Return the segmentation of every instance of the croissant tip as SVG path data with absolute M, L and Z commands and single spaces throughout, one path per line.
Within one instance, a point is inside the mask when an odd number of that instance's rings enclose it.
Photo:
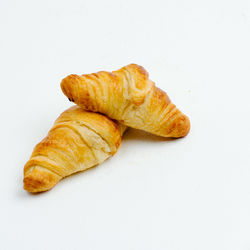
M 178 136 L 179 138 L 187 136 L 190 130 L 190 122 L 189 118 L 185 115 L 183 115 L 183 116 L 179 123 L 178 124 L 177 128 L 178 134 L 177 138 Z
M 42 192 L 46 191 L 50 189 L 58 183 L 60 179 L 58 176 L 51 172 L 35 167 L 32 171 L 25 176 L 23 180 L 23 188 L 27 191 L 33 193 Z
M 186 115 L 182 114 L 181 117 L 179 117 L 173 122 L 171 132 L 167 134 L 169 135 L 167 137 L 177 138 L 181 138 L 187 136 L 190 130 L 190 121 L 188 117 Z
M 70 102 L 74 102 L 74 98 L 72 96 L 72 88 L 76 83 L 79 80 L 80 76 L 73 74 L 72 74 L 68 76 L 63 79 L 62 80 L 60 84 L 61 89 L 65 96 L 68 97 L 68 98 Z

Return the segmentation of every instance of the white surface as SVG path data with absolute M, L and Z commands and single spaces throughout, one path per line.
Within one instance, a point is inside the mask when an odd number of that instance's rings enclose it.
M 250 104 L 249 100 L 250 80 L 250 5 L 248 0 L 216 0 L 204 1 L 200 0 L 144 1 L 135 0 L 123 1 L 110 0 L 104 1 L 9 1 L 0 2 L 0 22 L 1 116 L 0 235 L 0 249 L 40 249 L 143 250 L 216 250 L 250 250 Z M 184 139 L 168 141 L 143 133 L 131 130 L 125 136 L 119 153 L 99 167 L 63 180 L 52 191 L 39 195 L 30 195 L 22 189 L 22 170 L 35 145 L 44 137 L 58 115 L 71 105 L 61 92 L 59 85 L 62 78 L 70 73 L 88 73 L 100 70 L 113 70 L 132 62 L 143 65 L 150 73 L 151 79 L 168 93 L 174 103 L 190 117 L 192 126 L 190 134 Z

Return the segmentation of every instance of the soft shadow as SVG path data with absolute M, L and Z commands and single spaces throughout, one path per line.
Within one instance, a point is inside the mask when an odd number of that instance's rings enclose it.
M 54 192 L 54 189 L 60 189 L 60 186 L 64 184 L 62 183 L 66 183 L 69 182 L 74 179 L 81 178 L 84 176 L 82 175 L 90 175 L 97 170 L 97 167 L 101 165 L 97 165 L 88 169 L 74 173 L 62 179 L 51 189 L 47 191 L 40 192 L 34 193 L 27 192 L 26 190 L 22 189 L 23 190 L 19 189 L 18 192 L 18 196 L 23 198 L 30 197 L 46 196 L 47 195 Z M 102 165 L 103 165 L 110 160 L 108 158 L 106 161 L 101 164 Z
M 21 187 L 17 192 L 17 194 L 16 194 L 18 198 L 23 199 L 25 199 L 29 197 L 36 197 L 45 196 L 49 194 L 47 193 L 51 191 L 50 190 L 48 191 L 36 193 L 31 193 L 25 190 Z
M 166 138 L 159 136 L 151 134 L 141 130 L 130 128 L 125 132 L 125 133 L 123 137 L 123 143 L 124 141 L 137 140 L 142 141 L 157 142 L 174 141 L 179 140 L 175 138 Z
M 98 165 L 96 165 L 88 169 L 81 171 L 79 171 L 68 176 L 62 179 L 59 183 L 59 184 L 65 182 L 72 180 L 70 179 L 72 178 L 76 179 L 77 178 L 82 178 L 83 174 L 84 176 L 88 175 L 92 175 L 95 171 L 98 171 L 98 168 L 101 166 L 105 165 L 105 163 L 106 163 L 112 158 L 110 158 L 106 160 L 102 163 Z

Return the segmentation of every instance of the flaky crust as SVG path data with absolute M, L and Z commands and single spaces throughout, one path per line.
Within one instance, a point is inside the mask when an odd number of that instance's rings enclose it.
M 112 155 L 115 154 L 119 147 L 121 142 L 121 137 L 126 127 L 116 122 L 115 122 L 103 115 L 86 111 L 76 105 L 61 114 L 55 122 L 54 125 L 45 138 L 38 144 L 36 146 L 29 160 L 24 167 L 24 189 L 30 192 L 39 192 L 49 190 L 59 182 L 63 178 L 76 172 L 85 170 L 99 164 Z
M 135 64 L 131 64 L 116 71 L 110 72 L 103 71 L 91 74 L 86 74 L 81 76 L 72 74 L 63 79 L 61 83 L 61 88 L 63 92 L 69 99 L 85 109 L 105 114 L 111 118 L 117 120 L 124 125 L 150 132 L 154 134 L 166 137 L 182 137 L 187 135 L 190 129 L 190 122 L 187 116 L 177 109 L 175 105 L 171 101 L 165 92 L 155 86 L 155 85 L 149 78 L 147 71 L 141 66 Z

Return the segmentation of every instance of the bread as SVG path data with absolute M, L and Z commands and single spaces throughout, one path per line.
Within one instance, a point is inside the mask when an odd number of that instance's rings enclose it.
M 189 118 L 180 111 L 176 107 L 171 101 L 165 92 L 155 86 L 154 82 L 149 79 L 147 71 L 142 67 L 135 64 L 131 64 L 116 71 L 110 72 L 101 71 L 97 73 L 81 75 L 81 76 L 73 74 L 68 76 L 61 81 L 61 88 L 63 92 L 69 99 L 85 109 L 90 111 L 103 113 L 113 119 L 117 120 L 124 125 L 143 130 L 158 135 L 165 137 L 182 137 L 187 135 L 190 129 L 190 123 Z
M 59 182 L 63 178 L 77 172 L 82 171 L 97 165 L 116 153 L 121 143 L 121 137 L 126 128 L 118 123 L 113 121 L 105 116 L 101 114 L 85 111 L 78 106 L 74 106 L 63 112 L 55 122 L 54 125 L 45 138 L 38 144 L 36 146 L 29 160 L 24 167 L 24 177 L 23 181 L 24 185 L 24 189 L 30 192 L 39 192 L 49 190 Z

